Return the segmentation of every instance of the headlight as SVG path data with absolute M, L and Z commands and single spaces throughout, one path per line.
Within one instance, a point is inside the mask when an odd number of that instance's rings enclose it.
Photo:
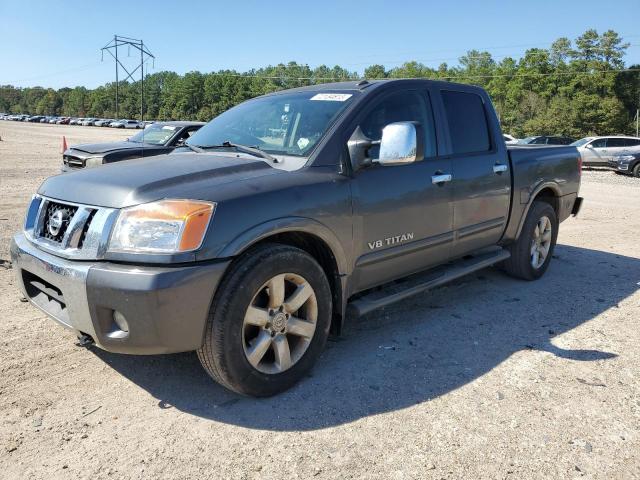
M 198 249 L 201 245 L 208 226 L 217 204 L 211 202 L 188 200 L 162 200 L 122 209 L 115 224 L 109 245 L 109 251 L 149 253 L 174 253 L 191 251 Z
M 632 155 L 622 155 L 624 156 L 619 156 L 615 158 L 620 162 L 628 163 L 629 162 L 635 159 L 636 158 Z
M 96 167 L 102 165 L 103 163 L 103 156 L 95 156 L 93 157 L 87 157 L 85 160 L 85 167 L 90 168 Z

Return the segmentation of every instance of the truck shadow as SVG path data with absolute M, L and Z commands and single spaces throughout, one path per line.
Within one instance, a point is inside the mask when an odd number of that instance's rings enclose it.
M 366 316 L 351 323 L 345 335 L 328 343 L 326 351 L 311 375 L 292 389 L 276 397 L 265 399 L 244 398 L 230 393 L 210 380 L 201 367 L 194 353 L 140 357 L 113 354 L 96 349 L 91 350 L 107 364 L 158 399 L 158 408 L 176 408 L 184 412 L 217 421 L 258 429 L 287 431 L 320 429 L 429 401 L 479 378 L 515 353 L 535 356 L 552 355 L 565 362 L 586 361 L 605 361 L 616 356 L 614 352 L 600 351 L 597 347 L 598 337 L 569 349 L 561 347 L 562 340 L 554 338 L 613 308 L 636 291 L 640 280 L 640 259 L 558 244 L 551 267 L 543 279 L 531 283 L 514 280 L 494 269 L 487 269 L 409 301 Z

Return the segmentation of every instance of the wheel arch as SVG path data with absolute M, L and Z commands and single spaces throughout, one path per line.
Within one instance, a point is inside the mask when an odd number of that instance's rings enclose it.
M 317 261 L 325 272 L 331 288 L 334 307 L 331 329 L 332 333 L 339 334 L 342 329 L 346 306 L 345 297 L 347 261 L 344 251 L 337 237 L 329 228 L 314 220 L 300 217 L 278 219 L 258 225 L 243 233 L 227 245 L 220 253 L 219 257 L 238 257 L 259 245 L 267 243 L 276 243 L 299 248 L 307 253 Z
M 515 238 L 519 238 L 527 216 L 531 207 L 536 200 L 540 200 L 544 201 L 552 206 L 557 216 L 559 217 L 560 201 L 561 192 L 559 186 L 551 181 L 538 185 L 530 196 L 526 206 L 521 216 Z

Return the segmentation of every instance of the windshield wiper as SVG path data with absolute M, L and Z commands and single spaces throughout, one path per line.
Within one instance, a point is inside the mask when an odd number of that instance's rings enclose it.
M 180 146 L 188 148 L 193 151 L 199 153 L 204 153 L 205 150 L 201 147 L 195 145 L 187 144 L 189 143 L 184 143 Z
M 201 147 L 202 149 L 225 148 L 234 148 L 240 152 L 245 153 L 266 159 L 275 163 L 279 163 L 279 160 L 271 155 L 257 148 L 229 142 L 230 141 L 226 141 L 219 145 L 210 145 Z

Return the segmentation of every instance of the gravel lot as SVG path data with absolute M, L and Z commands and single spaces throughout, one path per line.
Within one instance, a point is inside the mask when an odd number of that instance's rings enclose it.
M 28 478 L 380 478 L 384 479 L 443 478 L 640 478 L 640 331 L 638 324 L 640 301 L 640 181 L 605 171 L 585 171 L 582 194 L 586 199 L 582 214 L 563 223 L 554 261 L 543 280 L 529 283 L 513 280 L 490 268 L 407 303 L 367 316 L 351 324 L 345 336 L 333 340 L 311 376 L 286 394 L 265 401 L 236 397 L 210 381 L 193 354 L 141 357 L 117 355 L 74 346 L 75 338 L 27 303 L 21 303 L 8 261 L 9 239 L 20 227 L 28 199 L 45 177 L 59 172 L 61 135 L 66 135 L 69 143 L 118 140 L 132 133 L 111 129 L 0 122 L 0 367 L 0 476 L 7 479 Z

